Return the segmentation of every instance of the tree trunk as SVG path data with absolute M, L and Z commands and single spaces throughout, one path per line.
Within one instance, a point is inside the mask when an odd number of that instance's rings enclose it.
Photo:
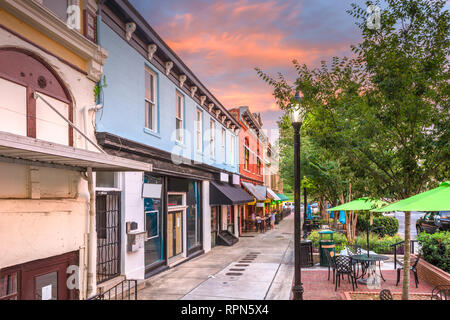
M 402 300 L 409 300 L 409 294 L 410 272 L 410 242 L 411 238 L 410 233 L 411 215 L 409 211 L 404 213 L 405 215 L 405 224 L 404 253 L 403 276 L 403 281 Z
M 352 222 L 352 236 L 353 242 L 356 237 L 356 227 L 358 215 L 358 211 L 357 210 L 354 214 Z
M 347 240 L 349 244 L 353 244 L 352 231 L 351 232 L 352 226 L 351 220 L 352 216 L 352 212 L 347 213 L 347 211 L 345 211 L 346 225 L 346 234 Z

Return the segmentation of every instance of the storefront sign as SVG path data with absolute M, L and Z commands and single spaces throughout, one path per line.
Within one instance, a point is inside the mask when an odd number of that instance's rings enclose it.
M 225 173 L 222 173 L 221 171 L 220 176 L 220 181 L 223 182 L 228 182 L 229 180 L 229 175 Z
M 160 199 L 161 197 L 162 184 L 149 184 L 145 183 L 143 184 L 142 197 L 145 198 L 153 198 Z

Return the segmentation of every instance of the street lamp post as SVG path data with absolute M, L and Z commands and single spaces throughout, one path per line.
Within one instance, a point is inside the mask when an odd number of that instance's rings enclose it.
M 305 115 L 305 111 L 298 103 L 290 113 L 290 118 L 294 131 L 294 226 L 295 230 L 294 230 L 295 270 L 295 276 L 293 290 L 292 288 L 294 300 L 303 300 L 303 286 L 301 280 L 301 227 L 300 204 L 301 203 L 300 192 L 301 183 L 300 178 L 300 129 Z M 300 103 L 300 97 L 298 91 L 295 96 L 296 100 Z

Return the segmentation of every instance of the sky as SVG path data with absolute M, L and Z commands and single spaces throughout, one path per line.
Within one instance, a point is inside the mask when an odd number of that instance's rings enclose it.
M 268 130 L 270 136 L 271 129 L 277 128 L 276 122 L 282 114 L 274 100 L 271 87 L 256 75 L 255 66 L 274 76 L 280 72 L 289 79 L 295 79 L 295 70 L 292 64 L 294 58 L 310 67 L 319 66 L 321 60 L 330 61 L 333 56 L 351 56 L 350 45 L 358 43 L 361 39 L 361 34 L 353 19 L 346 11 L 353 2 L 361 4 L 362 0 L 220 0 L 129 0 L 154 29 L 227 109 L 239 106 L 249 106 L 252 112 L 261 112 L 263 128 Z

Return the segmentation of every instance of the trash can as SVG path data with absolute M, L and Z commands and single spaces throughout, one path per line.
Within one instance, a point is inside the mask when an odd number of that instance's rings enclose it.
M 313 258 L 312 241 L 310 240 L 302 240 L 301 243 L 301 251 L 300 264 L 302 268 L 305 267 L 312 267 L 313 265 Z
M 320 266 L 324 266 L 328 267 L 328 262 L 325 251 L 326 250 L 335 252 L 334 242 L 333 237 L 334 231 L 330 230 L 321 230 L 323 231 L 319 231 L 319 242 L 320 262 Z M 329 240 L 324 238 L 329 237 Z

